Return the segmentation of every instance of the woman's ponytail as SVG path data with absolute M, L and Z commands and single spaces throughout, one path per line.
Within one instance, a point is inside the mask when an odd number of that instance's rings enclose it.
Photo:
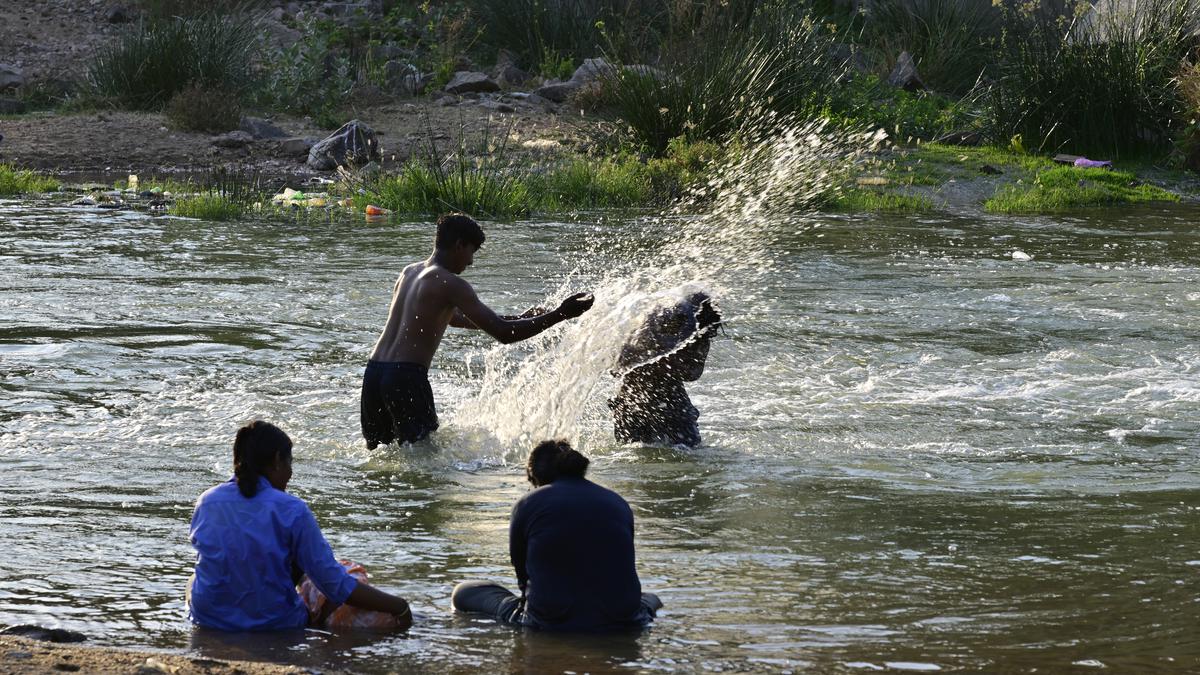
M 567 441 L 561 439 L 543 441 L 534 448 L 528 459 L 526 469 L 528 479 L 536 486 L 546 485 L 560 478 L 583 478 L 590 463 L 589 459 L 571 447 Z
M 234 473 L 240 493 L 247 498 L 253 498 L 257 492 L 259 478 L 277 459 L 290 460 L 292 447 L 291 439 L 280 429 L 271 423 L 260 420 L 256 420 L 238 429 L 233 446 L 234 462 Z

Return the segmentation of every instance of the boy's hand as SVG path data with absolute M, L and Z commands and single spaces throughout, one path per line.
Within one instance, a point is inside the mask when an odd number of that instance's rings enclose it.
M 583 292 L 572 295 L 563 301 L 557 310 L 566 318 L 574 318 L 579 316 L 590 309 L 594 302 L 594 296 L 590 293 Z

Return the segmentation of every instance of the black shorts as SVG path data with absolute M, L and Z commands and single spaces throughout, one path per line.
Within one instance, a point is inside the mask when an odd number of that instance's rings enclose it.
M 368 447 L 395 442 L 414 442 L 425 438 L 439 426 L 432 392 L 424 365 L 408 362 L 382 362 L 371 360 L 367 364 L 362 387 L 360 409 L 362 433 Z

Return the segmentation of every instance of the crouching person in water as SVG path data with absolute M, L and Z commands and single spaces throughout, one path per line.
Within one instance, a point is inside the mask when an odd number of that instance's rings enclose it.
M 713 334 L 721 323 L 721 315 L 707 294 L 699 291 L 673 306 L 659 311 L 650 316 L 628 344 L 622 349 L 618 365 L 624 372 L 617 396 L 609 402 L 614 418 L 614 435 L 619 442 L 695 446 L 702 442 L 698 426 L 699 413 L 688 396 L 684 383 L 698 380 L 703 374 Z
M 452 606 L 459 611 L 485 614 L 511 624 L 552 631 L 609 631 L 645 627 L 663 604 L 655 594 L 643 593 L 635 567 L 633 514 L 628 504 L 617 494 L 584 478 L 589 460 L 562 440 L 541 442 L 529 455 L 526 470 L 534 489 L 517 502 L 511 514 L 509 547 L 521 597 L 496 584 L 479 581 L 461 582 L 452 593 Z
M 282 430 L 260 419 L 239 429 L 234 444 L 234 478 L 202 493 L 193 512 L 190 540 L 198 555 L 187 601 L 190 619 L 200 626 L 228 631 L 250 631 L 295 629 L 303 627 L 401 629 L 411 626 L 412 616 L 407 601 L 365 584 L 365 571 L 351 563 L 338 563 L 305 502 L 285 491 L 292 474 L 292 441 Z M 308 607 L 296 586 L 301 585 L 311 603 Z

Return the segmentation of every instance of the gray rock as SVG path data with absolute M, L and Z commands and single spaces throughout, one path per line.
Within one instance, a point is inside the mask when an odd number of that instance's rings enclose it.
M 297 157 L 306 156 L 318 140 L 310 137 L 293 137 L 279 140 L 277 146 L 277 152 L 280 156 L 293 157 Z
M 903 51 L 898 58 L 896 65 L 887 80 L 890 85 L 909 91 L 918 91 L 926 88 L 917 71 L 913 58 L 907 51 Z
M 16 99 L 0 97 L 0 114 L 20 114 L 25 112 L 25 105 L 23 101 Z
M 490 92 L 499 91 L 500 86 L 485 73 L 477 72 L 460 71 L 455 73 L 450 82 L 444 87 L 444 91 L 454 94 L 464 94 L 470 92 Z
M 24 637 L 28 639 L 58 643 L 84 642 L 88 638 L 81 633 L 63 629 L 45 628 L 33 625 L 16 625 L 0 630 L 0 635 Z
M 386 85 L 388 90 L 398 95 L 411 96 L 415 95 L 421 85 L 421 76 L 417 67 L 411 64 L 393 60 L 384 64 L 384 73 Z
M 453 66 L 453 72 L 468 71 L 466 72 L 474 71 L 474 65 L 471 59 L 467 56 L 463 54 L 459 54 L 455 56 Z
M 248 116 L 243 116 L 240 121 L 239 129 L 250 134 L 256 140 L 285 138 L 289 136 L 287 132 L 267 120 L 260 118 Z
M 556 103 L 561 103 L 565 101 L 571 93 L 582 86 L 578 83 L 569 81 L 567 82 L 553 82 L 545 84 L 534 91 L 533 94 Z
M 328 137 L 313 145 L 309 152 L 307 163 L 312 168 L 325 171 L 332 170 L 339 166 L 361 166 L 381 159 L 381 150 L 374 130 L 358 120 L 351 120 Z
M 106 14 L 106 21 L 112 24 L 131 22 L 133 18 L 130 12 L 126 7 L 117 5 L 119 6 L 112 7 Z
M 614 76 L 617 72 L 617 68 L 602 58 L 590 58 L 585 60 L 583 64 L 576 69 L 569 81 L 579 84 L 583 84 L 604 78 Z
M 503 64 L 496 67 L 494 71 L 494 77 L 497 83 L 502 87 L 518 87 L 530 80 L 531 75 L 513 64 Z
M 211 140 L 212 145 L 223 148 L 241 148 L 246 146 L 254 141 L 254 137 L 248 132 L 241 130 L 236 130 L 213 137 Z
M 485 100 L 480 102 L 479 107 L 500 113 L 513 113 L 517 111 L 512 105 L 500 101 L 492 100 Z
M 0 92 L 9 89 L 14 89 L 23 85 L 26 80 L 21 70 L 14 66 L 5 64 L 0 64 Z

